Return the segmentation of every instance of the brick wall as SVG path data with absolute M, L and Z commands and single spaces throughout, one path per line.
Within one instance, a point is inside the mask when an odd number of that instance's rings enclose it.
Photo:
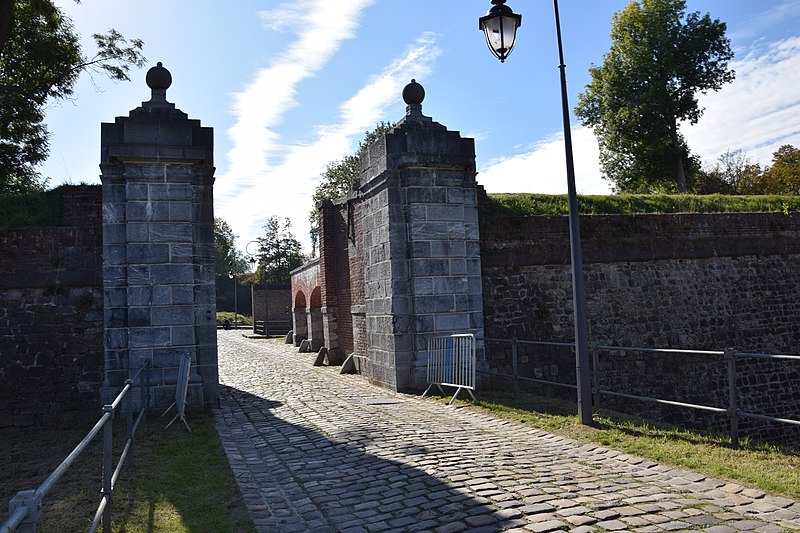
M 800 354 L 800 214 L 751 213 L 747 214 L 584 216 L 581 221 L 590 344 L 717 350 L 732 348 L 745 352 Z M 484 307 L 487 338 L 517 338 L 569 341 L 573 339 L 571 277 L 569 267 L 569 238 L 567 217 L 489 218 L 481 218 Z M 725 361 L 626 352 L 621 354 L 601 354 L 600 371 L 603 388 L 723 407 L 728 406 Z M 760 413 L 800 419 L 800 374 L 797 363 L 740 363 L 741 403 Z M 650 417 L 705 427 L 727 428 L 725 417 L 709 417 L 698 412 L 630 401 L 604 400 L 605 405 L 617 405 Z M 574 382 L 574 357 L 568 353 L 532 349 L 520 372 L 556 375 L 558 381 Z M 783 435 L 800 443 L 796 428 L 743 421 L 743 428 L 768 436 Z M 489 362 L 497 369 L 507 366 L 508 355 L 490 345 Z
M 67 421 L 90 412 L 92 417 L 98 413 L 103 365 L 103 302 L 101 266 L 102 240 L 100 221 L 101 187 L 80 186 L 68 188 L 64 193 L 61 225 L 56 227 L 0 229 L 0 331 L 0 427 L 38 425 Z
M 267 334 L 272 335 L 284 335 L 292 329 L 292 295 L 290 286 L 281 284 L 268 284 L 267 286 L 261 285 L 251 285 L 253 319 L 254 323 L 264 321 L 267 316 Z M 240 313 L 244 308 L 240 307 Z

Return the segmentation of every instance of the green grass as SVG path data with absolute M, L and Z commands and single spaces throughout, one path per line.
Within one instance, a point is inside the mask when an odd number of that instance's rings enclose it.
M 655 214 L 672 213 L 696 213 L 781 212 L 786 214 L 800 210 L 800 196 L 729 196 L 716 194 L 710 195 L 620 194 L 618 195 L 590 195 L 578 197 L 579 211 L 586 215 L 651 213 Z M 490 194 L 488 214 L 498 216 L 527 216 L 531 215 L 564 216 L 568 214 L 567 195 L 521 194 Z
M 470 400 L 458 401 L 459 405 L 481 410 L 503 418 L 517 421 L 583 442 L 595 443 L 659 462 L 699 472 L 709 476 L 730 480 L 794 499 L 800 499 L 800 451 L 748 439 L 740 439 L 740 448 L 732 449 L 728 435 L 709 432 L 683 429 L 667 424 L 653 422 L 611 411 L 603 410 L 595 414 L 593 428 L 579 424 L 574 403 L 522 393 L 516 394 L 480 390 L 477 403 Z
M 236 483 L 220 445 L 211 413 L 189 413 L 187 417 L 192 430 L 190 434 L 179 421 L 165 430 L 166 420 L 153 415 L 138 429 L 133 463 L 126 462 L 114 491 L 113 531 L 126 533 L 163 532 L 242 533 L 256 531 L 242 502 Z M 0 471 L 0 505 L 6 506 L 9 498 L 18 490 L 35 488 L 60 462 L 83 436 L 89 427 L 73 428 L 33 428 L 0 430 L 0 451 L 8 461 Z M 44 500 L 44 511 L 40 524 L 40 531 L 85 531 L 91 522 L 100 498 L 102 451 L 100 434 Z M 124 438 L 124 425 L 118 420 L 115 424 L 116 443 L 115 464 Z
M 168 429 L 164 430 L 164 419 L 159 419 L 143 428 L 140 446 L 141 455 L 148 457 L 137 462 L 134 475 L 128 476 L 120 482 L 115 500 L 116 513 L 113 530 L 134 533 L 151 531 L 147 524 L 160 524 L 152 531 L 189 532 L 240 532 L 255 531 L 240 500 L 239 491 L 220 445 L 215 429 L 213 416 L 209 414 L 191 415 L 187 417 L 192 430 L 190 434 L 179 420 Z

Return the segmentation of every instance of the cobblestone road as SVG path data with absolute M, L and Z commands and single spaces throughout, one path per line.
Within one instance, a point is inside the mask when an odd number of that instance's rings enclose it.
M 222 408 L 216 425 L 248 509 L 260 532 L 363 532 L 396 531 L 473 532 L 570 530 L 575 531 L 707 531 L 719 533 L 742 531 L 770 532 L 800 530 L 800 503 L 599 447 L 579 443 L 518 424 L 373 387 L 357 376 L 340 376 L 334 368 L 312 367 L 313 354 L 298 354 L 293 347 L 267 341 L 246 339 L 237 331 L 219 331 L 219 350 Z

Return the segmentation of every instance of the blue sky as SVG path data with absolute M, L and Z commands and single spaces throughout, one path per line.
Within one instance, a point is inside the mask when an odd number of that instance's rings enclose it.
M 314 187 L 327 164 L 353 152 L 366 131 L 381 121 L 398 121 L 404 114 L 401 90 L 413 77 L 426 88 L 422 113 L 476 141 L 478 180 L 489 192 L 566 193 L 557 54 L 552 3 L 547 0 L 508 0 L 508 5 L 523 17 L 516 48 L 503 65 L 487 49 L 476 20 L 490 7 L 490 0 L 312 0 L 287 2 L 275 0 L 82 0 L 56 0 L 85 38 L 85 52 L 92 54 L 91 33 L 114 27 L 128 37 L 143 38 L 148 67 L 132 72 L 132 83 L 115 83 L 98 76 L 80 78 L 74 100 L 49 106 L 47 120 L 51 135 L 51 157 L 40 169 L 53 186 L 63 183 L 99 183 L 99 123 L 112 121 L 150 98 L 144 79 L 147 68 L 161 61 L 174 77 L 166 99 L 215 131 L 215 214 L 227 220 L 239 237 L 239 248 L 263 233 L 261 228 L 270 215 L 292 218 L 292 231 L 309 252 L 308 217 Z M 682 128 L 692 150 L 708 165 L 727 150 L 742 149 L 753 159 L 767 165 L 781 144 L 800 146 L 800 0 L 688 0 L 689 11 L 708 12 L 726 22 L 736 55 L 733 65 L 738 79 L 720 91 L 700 98 L 706 113 L 696 126 Z M 561 0 L 560 9 L 571 107 L 589 80 L 588 67 L 600 63 L 608 47 L 612 14 L 627 5 L 627 0 Z M 593 194 L 611 190 L 598 169 L 596 140 L 572 117 L 578 193 Z

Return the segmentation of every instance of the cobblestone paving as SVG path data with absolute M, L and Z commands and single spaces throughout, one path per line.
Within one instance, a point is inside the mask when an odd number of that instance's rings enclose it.
M 585 445 L 519 424 L 374 387 L 358 376 L 340 376 L 334 368 L 312 367 L 313 354 L 298 354 L 293 347 L 267 341 L 246 339 L 237 331 L 219 331 L 219 349 L 222 408 L 217 420 L 218 432 L 248 508 L 259 532 L 333 532 L 434 531 L 438 533 L 571 530 L 580 532 L 632 530 L 646 532 L 705 530 L 714 533 L 800 531 L 800 503 L 593 445 Z

